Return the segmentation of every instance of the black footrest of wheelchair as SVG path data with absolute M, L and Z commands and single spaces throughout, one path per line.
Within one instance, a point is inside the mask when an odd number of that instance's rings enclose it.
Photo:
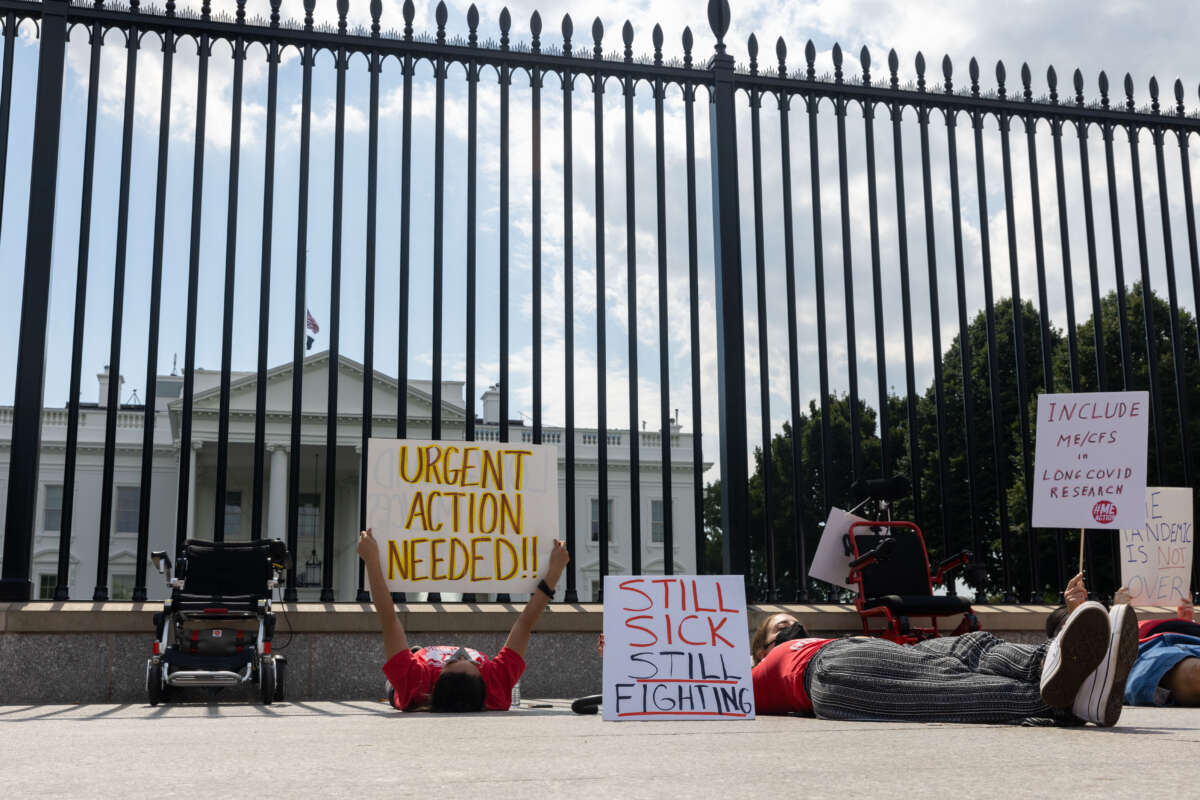
M 572 702 L 571 709 L 574 713 L 581 714 L 597 714 L 602 701 L 602 695 L 597 694 L 581 697 Z

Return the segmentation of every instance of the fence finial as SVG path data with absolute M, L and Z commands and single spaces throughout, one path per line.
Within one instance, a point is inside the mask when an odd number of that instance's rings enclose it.
M 750 60 L 749 67 L 752 75 L 758 75 L 758 64 L 757 60 L 759 47 L 756 34 L 751 33 L 747 41 L 747 50 Z
M 315 7 L 315 0 L 304 0 L 305 15 L 304 24 L 305 30 L 309 31 L 313 30 L 313 14 Z
M 839 43 L 835 42 L 832 49 L 832 58 L 834 66 L 834 73 L 835 83 L 839 84 L 843 83 L 843 54 Z
M 816 52 L 814 44 L 810 38 L 806 44 L 805 49 L 806 71 L 806 78 L 811 81 L 815 79 L 815 58 Z
M 270 16 L 270 27 L 275 28 L 279 28 L 280 18 L 280 8 L 282 0 L 270 0 L 271 11 Z M 174 1 L 172 0 L 168 4 L 168 12 L 170 16 L 174 16 Z
M 1057 76 L 1055 68 L 1051 64 L 1047 70 L 1047 82 L 1049 89 L 1049 94 L 1050 102 L 1054 104 L 1058 104 L 1057 82 Z
M 662 47 L 664 40 L 664 35 L 660 24 L 656 23 L 652 31 L 652 41 L 654 49 L 654 61 L 655 65 L 661 65 L 663 60 L 662 57 Z
M 1075 92 L 1075 99 L 1076 105 L 1081 106 L 1084 104 L 1085 100 L 1083 93 L 1084 81 L 1082 73 L 1080 69 L 1076 68 L 1073 75 L 1073 84 Z
M 942 65 L 942 69 L 944 81 L 944 92 L 947 94 L 953 94 L 952 71 L 953 69 L 951 60 L 948 54 L 943 56 Z
M 467 13 L 468 31 L 469 29 L 468 44 L 471 47 L 476 47 L 478 40 L 477 31 L 480 19 L 478 10 L 476 5 L 473 2 L 469 7 Z
M 915 60 L 915 66 L 917 74 L 917 90 L 923 93 L 926 89 L 926 83 L 925 79 L 926 63 L 922 52 L 918 51 Z
M 436 39 L 438 44 L 444 44 L 446 39 L 445 32 L 445 28 L 448 17 L 448 12 L 444 0 L 439 0 L 438 4 L 435 10 L 435 21 L 437 26 L 436 33 Z
M 235 20 L 237 24 L 245 24 L 245 10 L 246 0 L 237 0 L 235 16 Z M 138 0 L 131 0 L 130 5 L 131 9 L 137 9 L 139 5 Z
M 573 22 L 569 14 L 564 14 L 561 26 L 561 32 L 563 39 L 562 51 L 564 56 L 570 56 L 572 52 L 571 41 L 573 33 Z
M 888 57 L 888 64 L 890 77 L 889 84 L 891 89 L 898 89 L 899 86 L 898 73 L 899 60 L 898 55 L 894 49 L 890 49 Z
M 165 8 L 165 12 L 167 17 L 172 17 L 176 16 L 175 12 L 176 8 L 175 0 L 167 0 Z M 277 8 L 275 14 L 277 15 Z
M 862 83 L 869 86 L 871 82 L 870 72 L 871 60 L 869 49 L 864 45 L 860 51 L 860 62 L 862 70 Z
M 402 7 L 402 13 L 404 21 L 403 36 L 404 40 L 411 41 L 413 36 L 413 28 L 412 24 L 415 16 L 415 8 L 412 0 L 405 0 Z
M 1027 62 L 1022 64 L 1021 73 L 1021 77 L 1023 89 L 1023 99 L 1027 102 L 1032 101 L 1031 78 L 1031 71 Z
M 1124 80 L 1124 89 L 1126 96 L 1126 110 L 1133 111 L 1135 107 L 1133 97 L 1134 85 L 1132 77 L 1130 73 L 1126 73 Z
M 531 51 L 535 53 L 540 53 L 540 37 L 542 30 L 542 20 L 539 12 L 535 9 L 530 17 L 531 45 Z
M 372 21 L 370 28 L 371 38 L 379 38 L 381 29 L 380 24 L 380 20 L 382 12 L 382 0 L 371 0 L 370 5 L 370 14 Z
M 344 35 L 347 31 L 347 18 L 349 6 L 349 0 L 337 0 L 336 8 L 338 15 L 338 33 Z
M 997 91 L 998 98 L 1005 99 L 1007 94 L 1005 86 L 1006 70 L 1002 61 L 998 60 L 995 71 L 996 78 L 998 86 Z
M 1156 76 L 1152 76 L 1149 82 L 1149 89 L 1151 97 L 1151 107 L 1152 113 L 1156 114 L 1160 113 L 1159 94 L 1159 86 Z
M 682 36 L 682 43 L 684 50 L 684 64 L 686 68 L 691 68 L 693 65 L 692 51 L 694 44 L 693 35 L 689 26 L 685 26 Z
M 634 37 L 634 31 L 631 22 L 627 19 L 622 28 L 622 38 L 624 45 L 624 51 L 623 55 L 625 63 L 631 63 L 633 59 L 632 54 L 632 44 Z
M 592 34 L 594 43 L 593 54 L 594 59 L 598 60 L 602 60 L 603 56 L 602 39 L 604 31 L 603 24 L 598 15 L 594 20 L 592 27 Z
M 723 40 L 729 28 L 731 20 L 731 12 L 728 0 L 709 0 L 707 11 L 711 28 L 717 40 L 715 47 L 716 52 L 723 55 L 727 50 Z
M 500 50 L 509 50 L 509 32 L 511 28 L 511 14 L 506 6 L 502 8 L 499 17 L 499 25 L 501 34 L 500 39 Z
M 1110 104 L 1108 95 L 1109 89 L 1109 81 L 1105 71 L 1102 70 L 1098 77 L 1098 87 L 1101 94 L 1101 106 L 1104 108 L 1109 108 Z
M 210 20 L 211 16 L 211 5 L 210 0 L 202 0 L 201 9 L 201 18 L 204 20 Z
M 1182 82 L 1178 77 L 1174 84 L 1174 93 L 1176 101 L 1176 114 L 1181 117 L 1185 115 L 1184 100 L 1184 87 Z
M 970 90 L 973 97 L 979 97 L 980 93 L 979 81 L 980 69 L 977 59 L 972 56 L 968 66 L 968 71 L 971 84 Z

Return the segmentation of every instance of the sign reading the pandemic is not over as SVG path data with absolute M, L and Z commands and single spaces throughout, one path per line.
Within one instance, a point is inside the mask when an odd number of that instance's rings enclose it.
M 1102 528 L 1137 528 L 1144 524 L 1147 450 L 1147 423 L 1150 411 L 1148 393 L 1144 391 L 1104 393 L 1044 394 L 1038 397 L 1032 523 L 1035 527 Z
M 1129 588 L 1133 605 L 1156 605 L 1173 606 L 1189 593 L 1195 534 L 1192 491 L 1191 487 L 1148 487 L 1145 496 L 1145 525 L 1121 531 L 1121 584 Z
M 548 568 L 548 560 L 558 529 L 557 451 L 554 446 L 517 443 L 491 443 L 397 439 L 370 439 L 368 447 L 367 521 L 380 548 L 380 558 L 390 591 L 418 591 L 500 593 L 531 593 Z

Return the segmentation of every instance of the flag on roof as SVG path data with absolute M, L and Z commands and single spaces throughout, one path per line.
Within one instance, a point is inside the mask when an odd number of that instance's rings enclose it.
M 319 333 L 319 326 L 311 314 L 311 312 L 306 309 L 306 328 L 315 334 Z

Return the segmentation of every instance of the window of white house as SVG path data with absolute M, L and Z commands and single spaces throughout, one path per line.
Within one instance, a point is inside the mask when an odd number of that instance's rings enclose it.
M 110 595 L 110 599 L 115 601 L 122 600 L 131 600 L 133 596 L 134 584 L 134 574 L 115 573 L 111 576 Z
M 63 489 L 62 485 L 45 485 L 43 520 L 43 531 L 59 531 L 61 527 Z
M 663 500 L 659 499 L 651 500 L 651 542 L 655 544 L 663 544 L 665 540 L 665 504 Z
M 243 494 L 239 491 L 226 491 L 225 496 L 224 525 L 224 535 L 227 540 L 236 540 L 240 537 L 242 514 L 242 506 L 241 499 Z
M 117 486 L 116 532 L 137 534 L 138 530 L 140 498 L 140 487 L 134 486 Z
M 301 494 L 298 499 L 298 523 L 297 552 L 294 556 L 297 568 L 297 585 L 302 586 L 317 586 L 321 584 L 322 569 L 320 531 L 320 496 L 315 494 Z
M 53 573 L 44 573 L 39 575 L 38 596 L 39 600 L 53 600 L 57 586 L 57 574 Z
M 591 498 L 591 542 L 599 542 L 600 512 L 600 502 L 598 498 Z M 610 497 L 607 501 L 607 540 L 612 543 L 613 501 Z

